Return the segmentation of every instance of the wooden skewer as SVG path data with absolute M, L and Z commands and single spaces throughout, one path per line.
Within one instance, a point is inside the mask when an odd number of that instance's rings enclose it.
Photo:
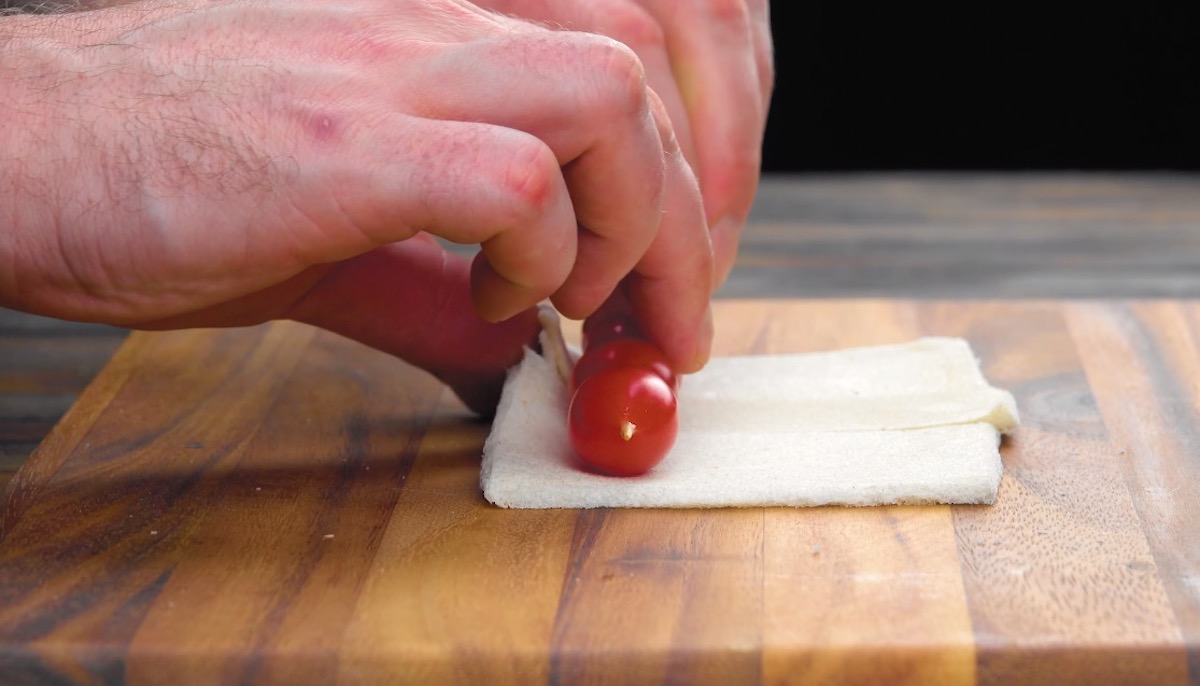
M 547 349 L 542 352 L 550 357 L 554 363 L 561 379 L 569 388 L 572 372 L 573 362 L 562 332 L 560 315 L 550 303 L 541 303 L 538 307 L 538 319 L 546 335 Z

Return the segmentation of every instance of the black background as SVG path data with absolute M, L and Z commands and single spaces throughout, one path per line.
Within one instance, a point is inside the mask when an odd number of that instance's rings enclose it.
M 765 171 L 1097 169 L 1200 170 L 1200 13 L 1195 2 L 1176 7 L 1116 5 L 1079 8 L 1023 8 L 1018 5 L 961 4 L 959 10 L 925 9 L 901 2 L 875 8 L 851 3 L 774 1 L 771 7 L 778 78 L 763 151 Z

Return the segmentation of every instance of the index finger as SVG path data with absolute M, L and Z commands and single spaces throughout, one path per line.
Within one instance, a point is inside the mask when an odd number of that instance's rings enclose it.
M 663 350 L 675 369 L 681 373 L 697 372 L 708 361 L 713 334 L 710 301 L 715 279 L 713 251 L 697 180 L 667 128 L 668 151 L 664 160 L 666 175 L 662 221 L 654 241 L 627 279 L 627 293 L 642 328 Z M 655 98 L 657 117 L 666 125 L 667 115 Z

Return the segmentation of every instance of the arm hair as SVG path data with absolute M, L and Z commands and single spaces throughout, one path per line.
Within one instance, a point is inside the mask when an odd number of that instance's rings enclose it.
M 130 0 L 0 0 L 0 16 L 16 14 L 58 14 L 91 10 L 125 3 Z

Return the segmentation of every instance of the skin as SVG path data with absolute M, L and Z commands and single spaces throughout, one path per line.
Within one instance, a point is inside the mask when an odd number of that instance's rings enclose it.
M 670 116 L 683 152 L 699 179 L 713 243 L 717 286 L 724 282 L 734 263 L 738 243 L 759 182 L 762 138 L 774 83 L 773 49 L 767 0 L 476 0 L 478 4 L 509 14 L 576 31 L 587 31 L 610 36 L 631 47 L 645 66 L 648 84 L 660 96 Z
M 0 193 L 16 201 L 0 206 L 0 305 L 56 317 L 150 329 L 244 325 L 286 317 L 320 326 L 406 359 L 445 380 L 475 411 L 491 411 L 503 374 L 538 331 L 531 307 L 547 297 L 568 317 L 583 318 L 608 301 L 627 305 L 680 372 L 697 370 L 707 359 L 712 335 L 709 299 L 717 279 L 704 199 L 687 155 L 704 160 L 691 132 L 682 142 L 636 51 L 602 35 L 552 29 L 455 0 L 254 0 L 133 3 L 69 15 L 0 17 L 0 70 L 13 76 L 0 85 Z M 483 246 L 473 263 L 444 251 L 433 237 Z

